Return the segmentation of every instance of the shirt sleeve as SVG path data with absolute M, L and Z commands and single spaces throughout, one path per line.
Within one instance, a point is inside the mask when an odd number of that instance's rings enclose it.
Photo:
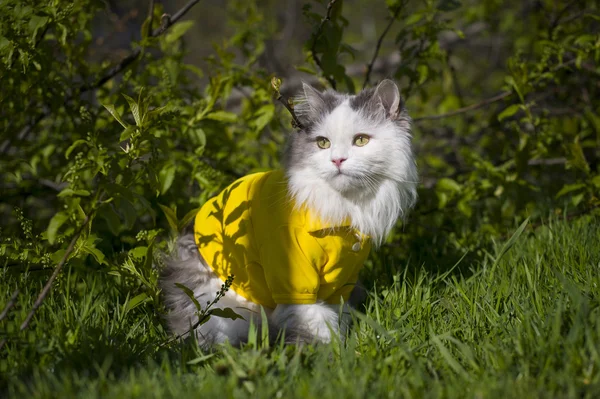
M 323 259 L 325 255 L 314 237 L 302 229 L 290 226 L 283 226 L 274 230 L 272 236 L 261 248 L 261 257 L 266 281 L 275 303 L 280 304 L 312 304 L 316 303 L 320 282 L 320 266 L 326 263 Z

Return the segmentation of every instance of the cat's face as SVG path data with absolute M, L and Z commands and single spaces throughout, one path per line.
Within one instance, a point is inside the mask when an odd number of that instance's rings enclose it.
M 340 193 L 346 194 L 375 191 L 384 180 L 393 180 L 399 182 L 413 182 L 417 179 L 410 144 L 410 120 L 404 109 L 397 86 L 391 80 L 384 80 L 376 89 L 366 90 L 355 96 L 344 95 L 331 91 L 320 93 L 304 84 L 304 94 L 294 109 L 305 128 L 299 132 L 294 132 L 288 143 L 285 162 L 288 172 L 303 179 L 324 182 Z

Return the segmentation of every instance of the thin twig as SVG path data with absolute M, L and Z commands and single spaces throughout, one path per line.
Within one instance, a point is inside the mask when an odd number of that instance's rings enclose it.
M 38 296 L 27 316 L 20 327 L 20 331 L 27 329 L 35 313 L 42 303 L 48 294 L 54 281 L 58 275 L 71 254 L 75 248 L 76 243 L 87 226 L 92 219 L 92 217 L 97 209 L 95 205 L 90 211 L 89 211 L 80 227 L 77 230 L 70 242 L 64 254 Z M 103 194 L 98 197 L 98 202 L 102 200 Z
M 93 208 L 85 218 L 82 224 L 78 229 L 72 239 L 64 254 L 38 296 L 33 306 L 27 315 L 26 319 L 23 322 L 20 327 L 21 332 L 28 328 L 35 313 L 41 305 L 48 294 L 54 281 L 74 249 L 77 241 L 90 221 L 95 210 Z M 0 350 L 7 341 L 5 337 L 0 343 Z M 5 316 L 3 311 L 2 317 Z
M 424 120 L 437 120 L 457 115 L 481 108 L 493 103 L 497 102 L 511 95 L 513 92 L 506 91 L 497 95 L 474 104 L 446 113 L 438 115 L 432 115 L 413 118 L 413 122 L 418 122 Z
M 271 80 L 271 85 L 273 89 L 276 100 L 280 102 L 288 111 L 292 117 L 292 127 L 300 130 L 304 129 L 304 127 L 297 117 L 293 108 L 293 104 L 290 99 L 285 96 L 281 94 L 280 90 L 282 82 L 280 78 L 274 77 Z
M 324 72 L 321 62 L 320 58 L 316 55 L 316 45 L 318 40 L 322 34 L 323 29 L 325 24 L 331 21 L 331 14 L 333 7 L 337 0 L 331 0 L 327 6 L 326 16 L 322 20 L 318 28 L 311 46 L 311 53 L 314 60 L 318 67 Z M 336 89 L 336 82 L 334 78 L 330 76 L 324 74 L 325 79 L 328 81 L 333 89 Z
M 564 6 L 556 15 L 551 22 L 549 28 L 549 34 L 550 38 L 552 38 L 552 34 L 558 25 L 559 25 L 560 21 L 564 15 L 569 9 L 572 6 L 578 2 L 578 0 L 572 0 Z
M 230 275 L 223 284 L 213 300 L 207 304 L 205 308 L 198 312 L 198 320 L 194 324 L 190 326 L 190 329 L 183 333 L 177 335 L 171 338 L 164 342 L 160 346 L 162 347 L 170 344 L 182 338 L 186 335 L 194 331 L 208 319 L 211 315 L 211 308 L 224 296 L 231 286 L 233 279 L 233 275 Z
M 16 300 L 20 291 L 18 290 L 20 289 L 16 289 L 13 293 L 9 301 L 0 315 L 0 321 L 2 321 L 7 315 L 11 308 L 15 306 L 16 302 Z
M 155 4 L 155 0 L 150 0 L 150 2 L 148 14 L 147 18 L 149 26 L 148 27 L 149 31 L 152 31 L 153 20 L 154 8 Z
M 505 91 L 497 95 L 474 104 L 464 107 L 458 109 L 444 114 L 436 115 L 425 116 L 413 118 L 413 122 L 418 122 L 424 120 L 437 120 L 458 115 L 464 113 L 487 106 L 488 105 L 499 101 L 513 94 L 513 92 L 509 91 Z M 549 71 L 554 72 L 558 71 L 571 65 L 577 62 L 575 58 L 565 62 L 557 65 L 549 69 Z M 536 84 L 542 79 L 541 77 L 530 83 L 532 84 Z
M 387 34 L 401 11 L 405 7 L 406 1 L 398 6 L 391 19 L 386 27 L 378 39 L 374 53 L 370 62 L 367 66 L 367 68 L 363 85 L 364 90 L 370 82 L 370 76 L 375 62 L 377 58 L 384 38 Z
M 87 91 L 99 88 L 105 83 L 117 75 L 138 58 L 142 51 L 138 49 L 127 56 L 117 65 L 111 69 L 95 83 L 91 85 L 85 85 L 79 90 L 78 94 L 81 94 Z M 200 0 L 192 0 L 185 5 L 185 6 L 172 16 L 165 14 L 161 17 L 161 26 L 158 28 L 153 30 L 149 37 L 157 37 L 161 35 L 186 14 L 193 6 L 197 4 Z
M 293 108 L 291 107 L 289 103 L 289 99 L 284 96 L 280 93 L 277 93 L 276 98 L 276 100 L 280 102 L 289 112 L 291 114 L 292 120 L 292 126 L 297 129 L 301 130 L 305 128 L 304 127 L 303 125 L 298 119 Z

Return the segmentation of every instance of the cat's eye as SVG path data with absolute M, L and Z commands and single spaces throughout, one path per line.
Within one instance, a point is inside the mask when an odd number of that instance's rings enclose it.
M 368 135 L 364 134 L 359 134 L 354 137 L 354 145 L 361 147 L 366 145 L 370 140 L 370 138 Z
M 326 149 L 330 147 L 331 146 L 331 142 L 326 138 L 321 136 L 318 136 L 316 141 L 319 148 L 324 149 Z

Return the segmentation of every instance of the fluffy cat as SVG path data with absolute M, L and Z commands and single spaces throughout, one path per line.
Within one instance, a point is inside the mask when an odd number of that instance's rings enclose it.
M 197 320 L 196 309 L 190 298 L 174 284 L 181 283 L 191 289 L 201 304 L 212 301 L 227 275 L 233 270 L 237 271 L 232 288 L 215 306 L 221 308 L 230 308 L 245 318 L 233 320 L 213 316 L 195 331 L 200 345 L 211 345 L 229 340 L 234 346 L 246 340 L 250 320 L 260 323 L 260 305 L 264 308 L 273 337 L 282 329 L 288 342 L 329 342 L 334 334 L 344 337 L 349 321 L 348 300 L 360 267 L 371 245 L 379 246 L 391 230 L 398 218 L 404 216 L 416 201 L 417 172 L 411 149 L 410 122 L 397 86 L 390 80 L 384 80 L 376 88 L 365 90 L 356 95 L 347 95 L 330 90 L 319 92 L 303 83 L 303 94 L 297 98 L 295 110 L 304 128 L 290 135 L 283 157 L 284 170 L 280 173 L 250 175 L 233 184 L 211 203 L 204 206 L 195 221 L 195 233 L 182 236 L 178 241 L 178 251 L 168 261 L 161 278 L 161 285 L 168 310 L 167 321 L 173 334 L 185 334 Z

